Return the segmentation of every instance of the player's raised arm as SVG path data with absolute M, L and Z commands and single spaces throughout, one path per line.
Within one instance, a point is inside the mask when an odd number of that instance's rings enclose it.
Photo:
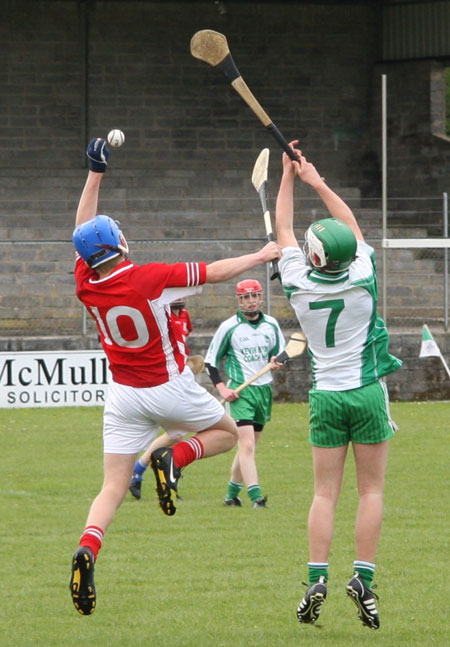
M 86 153 L 88 158 L 89 170 L 88 176 L 80 198 L 79 204 L 77 209 L 75 226 L 78 226 L 97 216 L 99 190 L 101 181 L 106 168 L 110 153 L 105 140 L 100 138 L 94 138 L 89 143 Z
M 278 260 L 281 256 L 280 246 L 276 243 L 272 241 L 267 244 L 257 252 L 237 257 L 219 260 L 212 263 L 208 264 L 206 268 L 207 274 L 206 283 L 215 283 L 225 281 L 235 277 L 247 271 L 260 264 L 269 262 L 273 260 Z
M 294 188 L 294 182 L 296 174 L 296 167 L 298 164 L 292 162 L 285 152 L 282 156 L 283 171 L 276 203 L 276 224 L 277 240 L 281 247 L 294 246 L 299 246 L 293 228 L 294 206 L 293 196 Z M 289 144 L 295 150 L 294 146 L 299 142 L 295 140 Z
M 365 240 L 354 215 L 350 208 L 326 183 L 324 178 L 320 176 L 313 164 L 307 161 L 305 157 L 301 154 L 300 159 L 300 165 L 296 166 L 297 173 L 300 179 L 314 189 L 322 200 L 327 208 L 331 216 L 344 222 L 354 233 L 356 238 L 360 240 Z

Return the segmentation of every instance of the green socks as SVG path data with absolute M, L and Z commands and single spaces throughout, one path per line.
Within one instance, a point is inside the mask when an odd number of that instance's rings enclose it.
M 242 484 L 241 483 L 237 483 L 231 480 L 230 480 L 227 487 L 226 500 L 230 500 L 239 496 L 240 493 L 242 488 Z
M 309 584 L 311 585 L 319 581 L 319 579 L 322 575 L 324 577 L 324 581 L 327 582 L 328 580 L 328 571 L 329 563 L 322 563 L 308 562 L 309 576 Z
M 250 485 L 247 489 L 247 493 L 252 503 L 257 500 L 262 498 L 262 494 L 260 486 L 257 484 L 252 484 L 254 485 Z
M 368 588 L 371 588 L 374 575 L 375 568 L 375 564 L 359 560 L 355 560 L 353 564 L 354 571 L 357 572 Z
M 358 574 L 368 588 L 371 588 L 375 569 L 375 564 L 359 560 L 355 560 L 353 566 L 355 573 Z M 326 562 L 322 563 L 312 562 L 308 562 L 309 576 L 309 584 L 311 585 L 319 581 L 319 577 L 323 576 L 326 583 L 328 580 L 328 570 L 329 564 Z
M 226 499 L 229 500 L 238 497 L 243 487 L 241 483 L 237 483 L 231 480 L 230 480 L 227 487 Z M 257 500 L 263 498 L 263 496 L 259 484 L 252 484 L 247 489 L 247 493 L 252 503 Z

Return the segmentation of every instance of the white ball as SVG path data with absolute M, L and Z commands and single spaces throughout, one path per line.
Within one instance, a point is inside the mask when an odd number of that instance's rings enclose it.
M 110 131 L 107 137 L 108 143 L 113 147 L 119 147 L 123 145 L 125 141 L 125 137 L 124 133 L 120 130 L 116 129 Z

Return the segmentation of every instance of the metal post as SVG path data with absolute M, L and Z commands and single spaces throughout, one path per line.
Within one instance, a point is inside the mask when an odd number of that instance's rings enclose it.
M 270 290 L 271 286 L 270 277 L 270 263 L 266 263 L 266 276 L 265 280 L 266 286 L 265 292 L 266 292 L 265 300 L 266 304 L 266 311 L 269 316 L 271 313 L 271 295 Z
M 87 332 L 87 322 L 86 309 L 83 305 L 82 307 L 82 335 L 85 336 L 86 336 Z
M 80 31 L 80 129 L 79 133 L 80 137 L 80 158 L 81 168 L 87 168 L 87 159 L 85 154 L 85 150 L 88 134 L 89 125 L 88 121 L 89 117 L 89 85 L 88 81 L 89 69 L 89 10 L 88 3 L 82 2 L 78 4 Z
M 381 107 L 382 129 L 382 238 L 387 239 L 387 140 L 386 117 L 386 74 L 382 75 Z M 383 319 L 387 324 L 387 255 L 386 250 L 383 246 L 382 250 L 383 272 L 383 283 L 382 287 L 383 303 Z
M 446 333 L 448 331 L 449 317 L 449 288 L 448 265 L 448 248 L 445 248 L 444 251 L 444 329 Z M 448 195 L 445 191 L 443 194 L 443 234 L 445 238 L 448 238 Z

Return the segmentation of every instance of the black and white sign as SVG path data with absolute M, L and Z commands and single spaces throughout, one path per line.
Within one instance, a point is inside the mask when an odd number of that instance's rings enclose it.
M 104 406 L 108 382 L 110 378 L 107 359 L 102 351 L 44 351 L 42 352 L 22 352 L 0 353 L 0 408 L 82 406 Z

